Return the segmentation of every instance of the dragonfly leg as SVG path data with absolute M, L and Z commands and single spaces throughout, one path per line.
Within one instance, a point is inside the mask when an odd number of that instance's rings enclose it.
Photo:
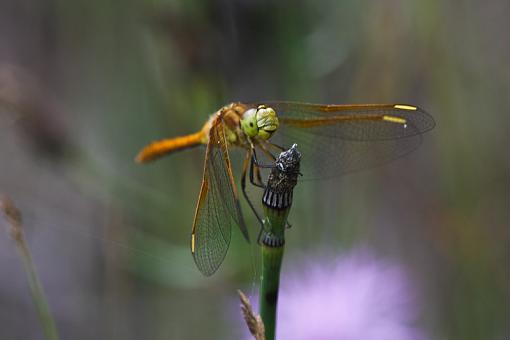
M 276 159 L 275 157 L 269 150 L 265 145 L 266 144 L 276 149 L 278 149 L 282 151 L 285 151 L 286 149 L 276 144 L 264 141 L 264 144 L 259 144 L 262 150 L 271 157 L 271 158 Z M 262 235 L 263 230 L 261 230 L 258 236 L 257 241 L 259 243 L 260 243 L 260 239 Z M 287 220 L 285 223 L 287 229 L 291 228 L 292 226 Z M 254 168 L 257 170 L 259 170 L 259 168 Z M 302 175 L 301 172 L 300 175 Z M 260 178 L 259 181 L 261 181 Z
M 273 149 L 277 149 L 281 151 L 285 151 L 287 150 L 283 147 L 277 144 L 270 142 L 265 141 L 265 143 L 269 146 L 275 148 Z
M 260 168 L 259 168 L 253 155 L 252 156 L 250 162 L 249 176 L 251 184 L 255 186 L 260 188 L 265 189 L 265 185 L 262 182 L 262 181 L 260 173 Z M 254 178 L 255 175 L 258 182 L 255 181 L 255 176 Z
M 250 165 L 250 169 L 249 173 L 250 181 L 253 185 L 258 187 L 265 188 L 265 185 L 262 184 L 260 173 L 260 168 L 274 168 L 275 164 L 263 164 L 259 163 L 256 154 L 255 148 L 252 145 L 252 155 Z M 259 144 L 263 152 L 271 158 L 275 160 L 275 156 L 263 145 Z M 257 239 L 257 243 L 261 244 L 260 243 L 262 237 L 264 233 L 264 229 L 263 222 L 259 219 L 261 223 L 261 228 L 258 235 Z M 287 220 L 286 224 L 286 228 L 292 228 L 291 224 Z M 258 183 L 255 182 L 254 176 L 254 172 L 256 172 Z M 275 146 L 279 148 L 279 146 Z
M 254 166 L 254 174 L 256 179 L 261 186 L 264 186 L 262 179 L 261 174 L 260 168 Z M 253 182 L 252 183 L 253 185 Z
M 265 185 L 262 182 L 261 176 L 260 173 L 260 169 L 256 162 L 256 156 L 252 155 L 250 162 L 250 164 L 249 175 L 251 184 L 255 186 L 260 188 L 265 189 Z M 261 223 L 259 232 L 257 238 L 257 243 L 260 244 L 260 241 L 262 237 L 264 230 L 264 226 L 263 222 L 259 217 L 259 222 Z M 254 176 L 256 176 L 256 180 L 259 182 L 256 182 Z
M 259 168 L 273 168 L 276 166 L 273 164 L 260 164 L 257 157 L 255 148 L 252 145 L 252 162 Z M 274 160 L 276 159 L 273 155 L 269 153 L 269 156 Z M 266 154 L 267 150 L 261 147 L 261 151 L 262 149 Z M 259 144 L 260 146 L 262 145 L 260 144 Z
M 259 163 L 257 158 L 256 151 L 252 144 L 252 152 L 250 166 L 250 179 L 251 183 L 255 186 L 260 187 L 265 189 L 265 186 L 262 182 L 260 171 L 261 168 L 274 168 L 275 164 L 263 164 Z M 257 239 L 257 243 L 261 245 L 261 240 L 264 233 L 264 225 L 262 220 L 261 225 Z M 255 182 L 254 176 L 254 172 L 256 172 L 258 183 Z M 271 154 L 269 154 L 270 158 L 275 159 Z M 260 148 L 264 151 L 268 151 L 262 148 Z
M 264 144 L 265 143 L 259 143 L 258 145 L 260 148 L 264 153 L 264 154 L 272 160 L 275 161 L 276 159 L 276 158 L 269 150 Z
M 250 180 L 253 184 L 252 177 L 252 169 L 253 164 L 251 160 L 251 153 L 252 152 L 248 151 L 245 158 L 243 163 L 243 167 L 241 179 L 241 186 L 243 195 L 251 209 L 254 213 L 261 226 L 263 222 L 250 199 L 246 191 L 246 174 L 248 166 L 249 163 L 250 165 Z

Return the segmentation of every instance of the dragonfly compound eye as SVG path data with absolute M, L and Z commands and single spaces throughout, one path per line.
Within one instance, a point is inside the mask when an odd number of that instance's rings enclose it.
M 257 109 L 256 114 L 256 121 L 258 128 L 258 137 L 263 139 L 267 139 L 271 137 L 274 132 L 278 129 L 279 123 L 275 110 L 269 107 L 263 105 L 259 105 Z
M 257 124 L 257 109 L 253 108 L 252 109 L 246 110 L 243 115 L 241 121 L 241 127 L 244 133 L 250 137 L 254 137 L 258 135 L 259 131 L 259 128 Z

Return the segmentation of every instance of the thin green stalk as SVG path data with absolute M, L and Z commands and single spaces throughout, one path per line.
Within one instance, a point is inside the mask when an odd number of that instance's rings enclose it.
M 284 253 L 285 245 L 284 233 L 287 225 L 287 218 L 292 204 L 293 188 L 297 183 L 297 179 L 299 172 L 300 156 L 295 144 L 290 150 L 281 153 L 275 163 L 275 167 L 271 170 L 264 193 L 262 201 L 265 215 L 263 229 L 261 235 L 260 241 L 262 248 L 262 270 L 260 294 L 259 300 L 260 306 L 260 314 L 264 324 L 266 340 L 274 340 L 276 332 L 276 322 L 280 275 L 280 271 Z
M 27 273 L 29 286 L 31 293 L 33 302 L 35 306 L 39 320 L 42 326 L 44 335 L 47 340 L 58 340 L 59 336 L 41 284 L 38 277 L 32 258 L 31 254 L 25 239 L 21 222 L 21 214 L 8 198 L 0 198 L 0 206 L 4 213 L 6 219 L 9 225 L 9 232 L 17 247 L 26 273 Z
M 276 323 L 276 317 L 280 275 L 280 271 L 284 253 L 284 242 L 283 231 L 285 227 L 285 221 L 278 223 L 278 219 L 273 219 L 270 212 L 265 220 L 268 227 L 264 232 L 265 238 L 275 240 L 279 246 L 272 246 L 262 243 L 262 270 L 260 294 L 259 300 L 260 308 L 260 313 L 264 324 L 266 340 L 275 339 Z

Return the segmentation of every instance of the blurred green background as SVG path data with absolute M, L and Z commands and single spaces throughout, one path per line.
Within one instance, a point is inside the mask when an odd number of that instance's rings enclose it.
M 0 191 L 10 196 L 23 212 L 27 238 L 63 339 L 233 339 L 231 325 L 238 323 L 235 298 L 237 287 L 253 293 L 257 275 L 257 248 L 245 244 L 236 230 L 226 262 L 211 279 L 200 276 L 187 246 L 201 177 L 203 149 L 188 150 L 147 166 L 135 165 L 132 157 L 150 140 L 193 132 L 218 108 L 231 101 L 285 100 L 331 103 L 405 102 L 421 106 L 433 115 L 438 126 L 425 136 L 421 149 L 389 165 L 330 181 L 302 183 L 296 189 L 284 267 L 301 254 L 328 251 L 340 252 L 363 245 L 406 266 L 423 299 L 419 324 L 432 339 L 507 339 L 510 335 L 510 265 L 509 155 L 510 133 L 510 2 L 502 0 L 484 2 L 472 0 L 386 1 L 235 1 L 161 0 L 146 1 L 52 0 L 1 0 L 0 9 Z M 0 339 L 41 339 L 41 333 L 15 247 L 6 232 L 0 239 Z M 246 208 L 245 214 L 255 236 L 256 222 Z

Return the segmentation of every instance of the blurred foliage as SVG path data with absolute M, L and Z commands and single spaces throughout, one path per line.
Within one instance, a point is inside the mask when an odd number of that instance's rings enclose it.
M 236 301 L 235 288 L 253 288 L 257 273 L 257 247 L 244 244 L 239 233 L 235 231 L 227 260 L 212 279 L 199 276 L 188 249 L 190 229 L 201 178 L 203 149 L 189 150 L 144 167 L 135 165 L 132 159 L 141 146 L 154 139 L 193 132 L 218 108 L 231 101 L 288 100 L 332 103 L 409 102 L 426 108 L 437 120 L 437 128 L 425 136 L 423 146 L 412 155 L 387 166 L 326 182 L 300 183 L 296 189 L 284 266 L 300 253 L 328 250 L 338 252 L 364 244 L 406 265 L 423 295 L 422 327 L 435 339 L 501 339 L 509 337 L 510 290 L 509 245 L 510 158 L 504 147 L 509 144 L 510 70 L 510 4 L 506 1 L 363 1 L 191 1 L 5 0 L 0 3 L 0 190 L 14 198 L 26 217 L 27 236 L 62 338 L 135 339 L 167 339 L 226 338 L 241 314 L 226 301 Z M 0 302 L 0 338 L 29 339 L 41 337 L 24 279 L 8 237 L 0 238 Z M 246 214 L 255 236 L 256 220 Z

